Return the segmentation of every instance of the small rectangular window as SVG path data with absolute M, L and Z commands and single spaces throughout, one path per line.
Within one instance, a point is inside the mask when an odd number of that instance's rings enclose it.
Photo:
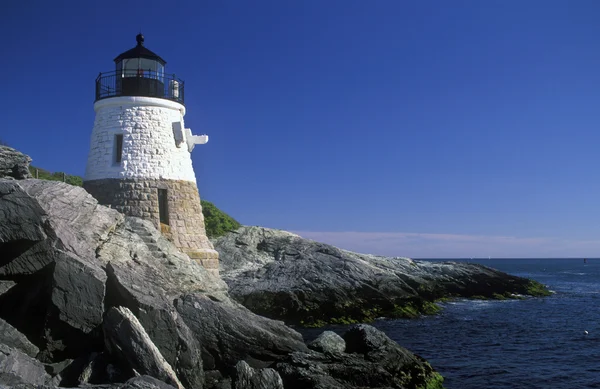
M 159 214 L 160 223 L 167 225 L 169 225 L 168 206 L 168 204 L 167 189 L 158 189 Z
M 115 137 L 115 163 L 121 163 L 122 158 L 123 140 L 123 135 L 118 133 Z

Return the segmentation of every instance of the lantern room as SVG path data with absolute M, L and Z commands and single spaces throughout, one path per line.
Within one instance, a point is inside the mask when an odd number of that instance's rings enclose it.
M 122 78 L 126 78 L 144 76 L 150 78 L 157 78 L 163 76 L 166 62 L 159 56 L 145 47 L 144 46 L 144 38 L 142 34 L 136 35 L 137 46 L 121 54 L 114 59 L 116 66 L 116 72 L 121 75 Z
M 105 98 L 121 96 L 139 96 L 163 98 L 177 101 L 183 104 L 183 81 L 170 74 L 165 73 L 166 61 L 144 46 L 144 37 L 141 33 L 136 36 L 137 45 L 133 48 L 120 54 L 114 59 L 116 71 L 101 73 L 96 80 L 96 101 Z

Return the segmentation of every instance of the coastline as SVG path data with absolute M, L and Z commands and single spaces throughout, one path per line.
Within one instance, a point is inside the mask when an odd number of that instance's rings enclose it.
M 513 299 L 548 296 L 549 292 L 545 286 L 537 281 L 515 276 L 478 264 L 448 261 L 442 262 L 419 261 L 401 257 L 386 257 L 355 253 L 322 243 L 309 240 L 288 232 L 260 227 L 244 226 L 212 241 L 220 256 L 222 278 L 228 285 L 232 297 L 255 313 L 297 326 L 308 327 L 320 327 L 330 324 L 344 324 L 367 323 L 381 317 L 390 318 L 413 318 L 422 315 L 436 314 L 441 309 L 437 303 L 452 298 L 496 299 Z

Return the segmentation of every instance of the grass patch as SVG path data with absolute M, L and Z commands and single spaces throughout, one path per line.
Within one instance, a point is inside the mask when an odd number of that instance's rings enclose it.
M 40 168 L 30 165 L 29 170 L 33 178 L 44 179 L 42 180 L 59 181 L 63 181 L 71 185 L 78 186 L 82 186 L 83 182 L 82 178 L 79 176 L 71 175 L 61 172 L 51 172 L 44 169 Z

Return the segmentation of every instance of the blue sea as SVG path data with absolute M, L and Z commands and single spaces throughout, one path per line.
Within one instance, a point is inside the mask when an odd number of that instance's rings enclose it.
M 555 293 L 550 297 L 521 300 L 489 301 L 460 300 L 442 304 L 442 314 L 410 320 L 379 320 L 373 324 L 404 347 L 425 358 L 446 378 L 444 386 L 449 389 L 490 389 L 541 388 L 545 389 L 600 388 L 600 259 L 588 259 L 586 264 L 582 259 L 484 259 L 468 261 L 480 263 L 516 275 L 533 279 L 545 284 Z M 314 337 L 314 333 L 305 333 L 306 338 Z M 330 328 L 341 333 L 345 328 Z

